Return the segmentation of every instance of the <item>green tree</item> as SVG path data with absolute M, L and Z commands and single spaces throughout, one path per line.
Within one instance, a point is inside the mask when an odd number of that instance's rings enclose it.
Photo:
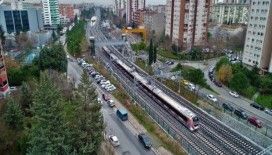
M 25 116 L 29 116 L 30 114 L 30 107 L 32 104 L 32 93 L 29 85 L 25 82 L 22 83 L 21 92 L 20 103 L 22 111 L 24 112 Z
M 192 82 L 201 86 L 204 86 L 206 83 L 206 81 L 204 77 L 204 73 L 199 69 L 190 69 L 186 75 L 184 75 L 186 79 L 187 79 Z
M 36 90 L 35 91 L 33 97 L 33 104 L 31 108 L 31 111 L 33 115 L 31 126 L 28 137 L 29 139 L 29 146 L 28 151 L 27 149 L 28 154 L 64 154 L 69 147 L 64 143 L 66 142 L 65 138 L 65 134 L 67 130 L 65 122 L 63 116 L 63 104 L 64 102 L 62 98 L 58 89 L 54 85 L 46 73 L 41 73 L 40 80 Z
M 20 129 L 22 128 L 23 120 L 24 117 L 19 104 L 14 100 L 10 98 L 8 101 L 6 106 L 7 106 L 4 113 L 4 119 L 6 124 L 11 128 L 16 129 Z
M 155 64 L 157 60 L 157 48 L 159 47 L 155 46 L 154 49 L 153 57 L 154 61 Z
M 149 48 L 149 64 L 150 66 L 153 62 L 154 60 L 153 47 L 154 49 L 153 45 L 153 42 L 151 38 Z
M 262 77 L 260 81 L 260 85 L 259 88 L 261 93 L 264 94 L 272 94 L 272 77 L 270 76 L 265 75 L 267 76 Z
M 66 72 L 67 70 L 67 63 L 66 54 L 64 50 L 62 45 L 60 44 L 55 44 L 51 46 L 53 47 L 46 47 L 41 50 L 40 55 L 38 59 L 38 65 L 41 70 L 51 69 L 56 70 L 62 72 Z
M 89 79 L 88 73 L 84 72 L 81 78 L 81 82 L 78 86 L 78 88 L 75 92 L 75 102 L 77 103 L 77 107 L 75 111 L 76 120 L 75 124 L 75 128 L 77 128 L 73 130 L 78 132 L 74 132 L 73 137 L 71 137 L 72 141 L 71 141 L 74 149 L 80 154 L 96 154 L 99 149 L 100 146 L 103 139 L 103 135 L 102 132 L 104 128 L 103 119 L 101 112 L 100 113 L 101 108 L 101 104 L 98 103 L 95 89 L 92 84 L 92 83 Z
M 249 81 L 245 74 L 241 72 L 237 72 L 239 73 L 235 73 L 230 81 L 230 87 L 235 90 L 239 92 L 243 92 L 244 89 L 250 86 L 249 83 Z

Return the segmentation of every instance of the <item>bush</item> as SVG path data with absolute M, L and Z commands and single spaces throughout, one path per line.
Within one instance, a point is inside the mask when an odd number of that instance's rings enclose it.
M 272 96 L 270 95 L 259 95 L 256 100 L 256 102 L 262 105 L 271 109 L 272 109 Z

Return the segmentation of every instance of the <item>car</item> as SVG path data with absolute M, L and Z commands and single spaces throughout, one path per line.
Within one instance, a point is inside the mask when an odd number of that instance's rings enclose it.
M 224 109 L 229 111 L 232 112 L 234 111 L 234 109 L 230 104 L 224 103 L 223 102 L 222 106 Z
M 110 81 L 109 80 L 101 82 L 101 86 L 103 83 L 104 85 L 109 84 L 110 84 Z
M 239 97 L 238 93 L 234 91 L 230 91 L 229 94 L 234 97 L 237 98 Z
M 272 115 L 272 109 L 266 109 L 265 112 L 266 113 L 270 115 Z
M 216 86 L 221 87 L 222 87 L 222 83 L 219 81 L 215 80 L 213 81 Z
M 109 91 L 108 92 L 114 91 L 116 88 L 110 88 L 105 90 Z
M 248 118 L 248 122 L 253 125 L 257 127 L 258 128 L 262 128 L 262 123 L 259 119 L 254 116 L 252 116 Z
M 259 110 L 264 111 L 265 109 L 265 108 L 257 103 L 252 103 L 249 105 Z
M 143 145 L 146 149 L 150 149 L 152 145 L 150 138 L 144 133 L 140 133 L 138 136 L 138 139 Z
M 217 102 L 218 101 L 216 97 L 215 98 L 212 94 L 208 94 L 210 95 L 207 95 L 207 98 L 212 101 L 215 102 Z
M 108 107 L 112 107 L 111 108 L 115 106 L 115 105 L 114 101 L 110 99 L 110 100 L 107 101 L 107 104 L 110 106 Z
M 235 109 L 234 112 L 234 114 L 240 118 L 245 119 L 249 118 L 248 117 L 246 113 L 246 112 L 241 109 Z
M 97 102 L 101 104 L 102 102 L 100 98 L 98 96 L 97 101 Z
M 109 95 L 105 94 L 102 94 L 102 98 L 106 101 L 110 100 L 110 99 Z
M 189 82 L 188 87 L 190 91 L 194 91 L 196 88 L 194 84 L 190 83 Z
M 115 86 L 111 84 L 106 84 L 105 89 L 107 89 Z
M 117 136 L 111 135 L 109 135 L 109 140 L 111 144 L 115 147 L 119 146 L 120 145 L 119 138 L 118 140 Z
M 102 83 L 101 88 L 105 88 L 110 86 L 112 84 L 103 84 Z
M 18 89 L 14 86 L 10 86 L 10 91 L 16 91 Z

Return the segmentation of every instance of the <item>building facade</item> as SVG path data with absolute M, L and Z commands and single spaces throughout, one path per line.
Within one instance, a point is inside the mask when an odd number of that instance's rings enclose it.
M 251 0 L 250 7 L 248 26 L 247 31 L 245 43 L 243 55 L 243 63 L 250 66 L 256 66 L 263 70 L 264 71 L 272 72 L 272 56 L 271 58 L 272 49 L 272 4 L 271 0 Z
M 166 9 L 166 16 L 165 35 L 169 36 L 173 43 L 185 49 L 190 49 L 194 46 L 201 45 L 205 44 L 207 41 L 208 25 L 210 6 L 210 0 L 167 0 Z
M 18 33 L 22 31 L 28 31 L 37 32 L 43 29 L 42 14 L 42 10 L 37 8 L 29 8 L 21 10 L 13 10 L 8 6 L 2 6 L 4 5 L 0 6 L 0 24 L 2 27 L 4 32 L 7 33 Z
M 165 25 L 161 23 L 165 23 L 165 15 L 164 13 L 150 12 L 150 11 L 144 15 L 144 25 L 145 29 L 149 32 L 149 37 L 152 34 L 158 41 L 163 34 L 164 36 L 165 26 Z
M 213 22 L 220 24 L 235 24 L 239 23 L 243 24 L 247 24 L 248 20 L 248 15 L 250 4 L 250 0 L 225 0 L 221 2 L 214 2 L 214 4 L 212 6 L 212 11 L 211 18 Z
M 43 14 L 44 26 L 47 28 L 51 28 L 49 29 L 53 28 L 53 29 L 57 28 L 57 27 L 60 23 L 60 18 L 59 7 L 58 0 L 42 0 L 43 10 Z
M 135 15 L 136 11 L 139 10 L 144 10 L 145 8 L 145 0 L 127 0 L 126 5 L 126 22 L 127 24 L 131 24 L 131 22 L 133 22 Z
M 152 5 L 147 8 L 158 13 L 165 13 L 166 9 L 166 5 Z
M 70 20 L 71 21 L 73 21 L 75 16 L 74 12 L 74 8 L 72 4 L 60 4 L 59 9 L 60 7 L 60 12 L 61 16 L 62 16 Z

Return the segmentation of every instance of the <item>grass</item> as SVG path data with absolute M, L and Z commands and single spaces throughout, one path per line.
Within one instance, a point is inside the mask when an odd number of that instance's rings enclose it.
M 158 54 L 163 57 L 166 58 L 177 60 L 183 60 L 181 59 L 185 56 L 184 55 L 180 54 L 175 54 L 172 52 L 167 51 L 162 49 L 160 49 L 159 51 L 158 49 Z
M 153 75 L 154 75 L 154 73 L 152 67 L 148 65 L 146 65 L 146 62 L 144 60 L 137 58 L 135 64 L 148 73 L 148 74 Z
M 256 102 L 262 105 L 271 109 L 272 109 L 272 95 L 259 95 L 256 100 Z
M 103 76 L 107 77 L 112 83 L 116 85 L 117 89 L 113 93 L 112 95 L 122 103 L 133 115 L 144 127 L 151 135 L 156 137 L 159 141 L 159 142 L 162 146 L 176 155 L 184 155 L 186 154 L 179 143 L 170 137 L 154 122 L 142 108 L 136 105 L 130 103 L 132 103 L 133 102 L 130 97 L 125 91 L 123 87 L 112 77 L 111 77 L 107 71 L 104 67 L 104 66 L 98 63 L 94 60 L 90 60 L 93 64 L 95 69 L 100 72 Z

